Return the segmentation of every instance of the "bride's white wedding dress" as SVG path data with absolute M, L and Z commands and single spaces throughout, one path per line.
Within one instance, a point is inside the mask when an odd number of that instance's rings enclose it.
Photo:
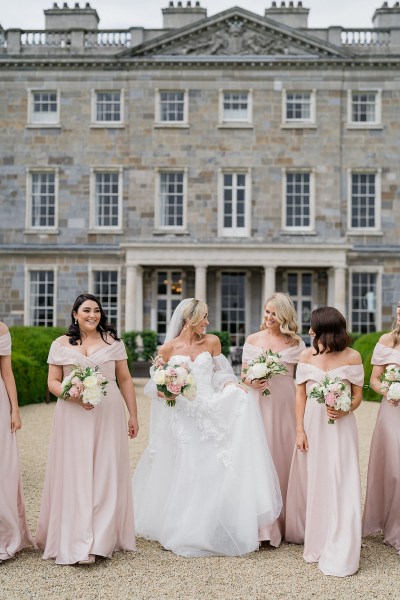
M 150 382 L 144 390 L 152 399 L 149 443 L 133 475 L 133 488 L 136 532 L 138 536 L 157 541 L 165 548 L 183 556 L 241 555 L 258 549 L 258 528 L 274 523 L 280 512 L 282 504 L 278 478 L 270 455 L 258 402 L 234 385 L 223 386 L 228 381 L 237 381 L 228 360 L 222 355 L 213 358 L 209 352 L 202 352 L 192 361 L 187 357 L 179 357 L 189 363 L 197 382 L 197 396 L 191 401 L 179 395 L 173 408 L 168 406 L 164 399 L 157 397 L 155 384 Z

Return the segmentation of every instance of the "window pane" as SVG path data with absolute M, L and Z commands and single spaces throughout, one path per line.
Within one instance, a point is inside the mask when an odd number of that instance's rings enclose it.
M 54 326 L 54 271 L 30 271 L 30 296 L 29 300 L 30 308 L 30 316 L 29 321 L 31 326 Z
M 311 118 L 311 92 L 286 92 L 286 120 L 302 120 L 309 121 Z
M 95 173 L 95 222 L 97 227 L 119 227 L 119 173 Z
M 185 96 L 184 92 L 178 91 L 162 91 L 159 96 L 160 106 L 160 120 L 166 122 L 184 122 L 184 104 Z
M 371 174 L 353 173 L 351 187 L 352 192 L 351 203 L 351 226 L 355 228 L 371 228 L 375 227 L 375 207 L 376 203 L 375 190 L 375 174 Z
M 223 97 L 223 121 L 248 121 L 248 92 L 224 92 Z
M 118 322 L 118 271 L 94 271 L 94 293 L 100 300 L 103 308 L 107 316 L 107 320 L 116 326 Z
M 184 223 L 183 221 L 184 207 L 184 185 L 183 187 L 184 176 L 184 172 L 173 172 L 169 173 L 160 173 L 160 225 L 166 227 L 182 227 Z
M 240 273 L 221 273 L 221 329 L 229 332 L 231 339 L 231 346 L 240 347 L 244 344 L 245 336 L 245 294 L 246 274 Z
M 121 91 L 110 91 L 108 92 L 96 92 L 96 121 L 101 122 L 121 122 Z
M 309 227 L 311 223 L 310 218 L 310 173 L 286 173 L 286 227 Z
M 372 123 L 376 122 L 376 102 L 377 92 L 352 92 L 352 121 L 362 123 Z
M 352 331 L 359 333 L 368 333 L 376 331 L 376 297 L 377 277 L 375 273 L 352 273 Z
M 31 173 L 31 227 L 55 227 L 55 207 L 56 203 L 55 190 L 55 173 Z
M 157 323 L 158 343 L 162 344 L 164 342 L 168 324 L 176 307 L 183 298 L 183 276 L 182 271 L 165 270 L 157 272 Z

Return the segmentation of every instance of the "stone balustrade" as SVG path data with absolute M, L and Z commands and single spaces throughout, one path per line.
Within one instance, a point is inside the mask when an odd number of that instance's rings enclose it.
M 377 29 L 373 28 L 365 29 L 342 29 L 341 34 L 341 42 L 343 46 L 357 47 L 364 46 L 372 47 L 370 46 L 386 47 L 390 46 L 391 40 L 391 33 L 390 29 Z

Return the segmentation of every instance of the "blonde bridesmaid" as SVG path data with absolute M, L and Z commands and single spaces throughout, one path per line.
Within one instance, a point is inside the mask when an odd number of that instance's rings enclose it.
M 400 407 L 398 402 L 389 400 L 384 396 L 380 406 L 371 445 L 368 473 L 366 499 L 363 518 L 363 535 L 383 532 L 384 542 L 393 547 L 400 553 Z M 380 377 L 388 364 L 394 364 L 400 367 L 400 301 L 397 305 L 395 326 L 393 331 L 382 336 L 375 347 L 371 361 L 373 366 L 370 382 L 371 388 L 379 394 L 382 394 Z
M 249 394 L 257 397 L 259 402 L 269 446 L 278 476 L 280 484 L 283 502 L 282 513 L 272 526 L 262 528 L 259 532 L 260 542 L 269 541 L 272 546 L 279 546 L 284 536 L 287 486 L 296 433 L 294 408 L 295 398 L 294 370 L 301 353 L 305 348 L 305 344 L 297 334 L 298 330 L 296 311 L 291 300 L 285 293 L 275 293 L 267 299 L 264 308 L 264 319 L 259 332 L 250 335 L 245 342 L 243 350 L 243 367 L 251 359 L 258 357 L 262 352 L 270 350 L 281 354 L 282 361 L 287 370 L 286 374 L 273 376 L 270 381 L 249 381 L 242 371 L 242 379 L 249 388 Z M 261 394 L 268 387 L 270 395 Z
M 296 374 L 297 387 L 296 400 L 296 447 L 290 472 L 287 501 L 286 540 L 297 543 L 304 543 L 304 559 L 310 563 L 317 563 L 320 570 L 327 575 L 342 577 L 356 573 L 359 567 L 361 540 L 361 494 L 357 427 L 353 412 L 359 407 L 362 398 L 363 370 L 360 354 L 349 347 L 350 338 L 346 330 L 346 321 L 339 311 L 332 307 L 321 307 L 312 312 L 310 334 L 314 336 L 313 347 L 305 350 L 301 355 Z M 338 378 L 350 386 L 353 400 L 350 410 L 346 411 L 327 407 L 308 395 L 313 384 L 320 384 L 327 375 L 333 379 Z M 330 425 L 327 420 L 334 420 Z
M 18 405 L 16 386 L 11 364 L 11 338 L 7 326 L 0 322 L 0 483 L 0 562 L 12 558 L 17 552 L 33 543 L 30 534 L 26 518 L 21 478 L 16 433 L 21 427 L 21 422 Z
M 84 404 L 81 397 L 71 397 L 57 401 L 36 539 L 38 545 L 44 552 L 43 559 L 55 558 L 57 564 L 93 564 L 96 556 L 111 557 L 115 550 L 135 550 L 134 522 L 128 451 L 128 436 L 134 438 L 138 431 L 135 392 L 127 364 L 127 357 L 124 345 L 113 326 L 108 323 L 98 298 L 89 294 L 81 294 L 74 303 L 69 331 L 52 343 L 49 355 L 49 389 L 57 397 L 61 396 L 63 378 L 77 365 L 85 367 L 99 367 L 99 371 L 108 381 L 107 394 L 98 405 Z M 125 404 L 130 417 L 126 423 Z

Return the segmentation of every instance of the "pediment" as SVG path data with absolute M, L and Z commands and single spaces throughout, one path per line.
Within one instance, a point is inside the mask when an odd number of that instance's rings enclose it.
M 286 56 L 347 57 L 352 56 L 349 52 L 297 30 L 283 25 L 240 8 L 236 7 L 229 10 L 165 34 L 148 42 L 124 52 L 121 56 L 128 57 L 144 57 L 167 56 L 171 57 L 194 56 L 220 57 L 227 56 Z

